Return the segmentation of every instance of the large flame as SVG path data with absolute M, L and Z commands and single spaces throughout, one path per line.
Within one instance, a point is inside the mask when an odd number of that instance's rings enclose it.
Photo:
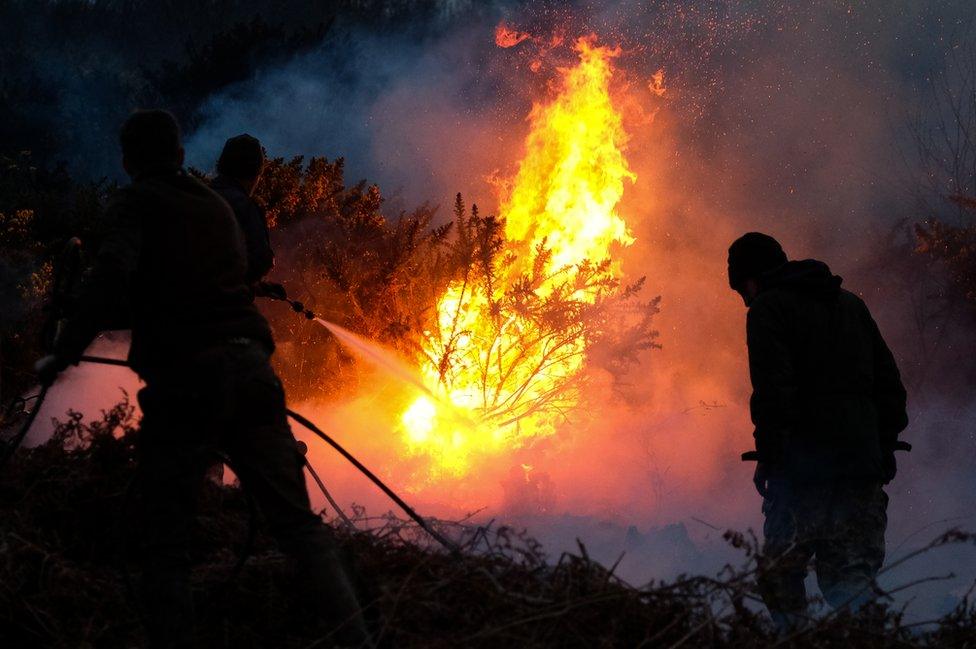
M 567 278 L 584 268 L 597 280 L 615 278 L 619 268 L 609 261 L 613 244 L 629 245 L 633 241 L 625 221 L 615 212 L 627 179 L 634 180 L 622 150 L 627 138 L 610 93 L 613 61 L 620 51 L 597 45 L 593 37 L 579 39 L 574 46 L 580 61 L 575 67 L 559 69 L 559 89 L 550 101 L 533 105 L 524 156 L 503 195 L 499 212 L 504 221 L 504 241 L 497 275 L 487 286 L 473 287 L 469 281 L 453 281 L 439 301 L 436 320 L 425 342 L 426 361 L 420 371 L 438 400 L 426 395 L 418 397 L 401 415 L 406 444 L 411 453 L 430 457 L 430 475 L 464 475 L 476 457 L 498 455 L 555 432 L 558 424 L 579 403 L 578 382 L 584 370 L 587 340 L 574 328 L 570 337 L 554 335 L 506 296 L 530 275 L 542 279 L 531 284 L 534 297 L 544 301 L 553 296 L 591 305 L 599 296 L 593 282 L 573 282 L 567 296 Z

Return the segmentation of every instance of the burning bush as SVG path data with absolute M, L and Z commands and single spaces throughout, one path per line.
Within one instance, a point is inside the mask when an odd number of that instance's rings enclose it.
M 315 312 L 365 338 L 385 344 L 419 365 L 420 391 L 404 384 L 394 400 L 404 402 L 397 421 L 406 454 L 427 463 L 421 480 L 463 477 L 477 460 L 504 455 L 549 436 L 581 410 L 587 386 L 600 371 L 619 377 L 647 350 L 657 346 L 652 321 L 659 301 L 640 302 L 644 278 L 625 286 L 615 252 L 634 241 L 626 222 L 616 211 L 627 181 L 635 178 L 625 158 L 627 135 L 611 89 L 614 58 L 620 53 L 587 37 L 576 42 L 577 65 L 563 69 L 551 95 L 533 106 L 524 152 L 513 179 L 501 183 L 500 216 L 485 215 L 456 195 L 452 221 L 434 228 L 435 210 L 428 205 L 384 219 L 379 188 L 362 182 L 346 187 L 343 159 L 272 159 L 259 187 L 258 199 L 265 205 L 284 262 L 275 273 Z M 271 309 L 279 344 L 277 363 L 293 399 L 358 394 L 361 378 L 342 351 L 317 329 Z
M 265 206 L 277 246 L 276 277 L 318 314 L 365 337 L 410 354 L 415 348 L 434 297 L 457 270 L 447 249 L 450 224 L 432 227 L 436 209 L 426 205 L 388 220 L 381 212 L 383 200 L 379 188 L 362 181 L 348 188 L 344 181 L 344 160 L 295 157 L 287 161 L 280 157 L 269 161 L 256 198 Z M 360 376 L 348 357 L 324 331 L 271 306 L 265 311 L 272 318 L 279 347 L 276 363 L 292 398 L 328 397 L 355 392 Z

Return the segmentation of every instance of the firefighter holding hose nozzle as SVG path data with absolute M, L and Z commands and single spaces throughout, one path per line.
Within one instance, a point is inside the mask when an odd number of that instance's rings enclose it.
M 779 243 L 768 235 L 751 232 L 734 241 L 728 252 L 729 285 L 741 295 L 747 307 L 747 339 L 752 387 L 751 407 L 756 447 L 742 458 L 758 460 L 754 482 L 764 501 L 764 545 L 758 579 L 760 592 L 777 626 L 784 631 L 802 626 L 806 621 L 807 602 L 804 581 L 810 559 L 816 556 L 816 575 L 825 600 L 833 607 L 856 611 L 875 596 L 874 580 L 884 560 L 887 498 L 883 488 L 896 474 L 894 451 L 911 449 L 897 437 L 907 425 L 906 395 L 896 363 L 865 303 L 852 293 L 841 288 L 841 281 L 824 263 L 815 260 L 789 261 Z
M 284 390 L 269 361 L 275 345 L 267 322 L 254 306 L 244 237 L 231 209 L 214 191 L 182 171 L 184 153 L 176 120 L 164 110 L 135 111 L 122 126 L 120 137 L 124 167 L 132 182 L 115 195 L 107 210 L 108 227 L 93 266 L 84 279 L 73 314 L 64 323 L 52 354 L 37 363 L 42 382 L 50 384 L 61 370 L 77 361 L 110 316 L 117 325 L 117 314 L 126 313 L 133 334 L 128 362 L 146 384 L 138 396 L 143 415 L 138 438 L 137 484 L 144 500 L 138 520 L 142 572 L 141 595 L 145 603 L 151 647 L 191 647 L 193 626 L 188 547 L 197 493 L 216 450 L 221 451 L 258 505 L 281 548 L 296 561 L 296 574 L 312 612 L 342 645 L 369 646 L 370 640 L 349 575 L 340 558 L 330 530 L 311 509 L 303 475 L 303 459 L 287 423 Z
M 274 266 L 274 254 L 272 250 L 265 211 L 254 199 L 253 195 L 260 181 L 265 165 L 265 154 L 260 141 L 247 133 L 228 138 L 217 162 L 217 174 L 210 187 L 221 196 L 231 207 L 244 236 L 247 264 L 245 279 L 257 296 L 265 296 L 277 299 L 286 299 L 286 293 L 282 285 L 264 280 Z

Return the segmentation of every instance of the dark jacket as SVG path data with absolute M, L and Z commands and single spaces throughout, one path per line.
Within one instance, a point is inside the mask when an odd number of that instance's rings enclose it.
M 108 206 L 106 232 L 93 266 L 83 281 L 76 312 L 70 319 L 61 336 L 56 351 L 66 359 L 77 358 L 100 330 L 126 324 L 133 330 L 129 362 L 140 375 L 149 370 L 174 364 L 208 346 L 230 338 L 253 338 L 273 350 L 269 325 L 253 304 L 251 293 L 245 282 L 245 258 L 242 237 L 231 210 L 221 198 L 201 182 L 181 172 L 158 174 L 141 178 L 117 192 Z
M 750 306 L 747 319 L 747 336 L 753 392 L 751 403 L 757 451 L 774 473 L 799 481 L 826 481 L 842 478 L 888 481 L 894 475 L 893 447 L 900 432 L 907 426 L 906 393 L 893 357 L 863 301 L 850 292 L 840 288 L 841 279 L 819 260 L 791 261 L 761 278 L 761 291 Z
M 244 277 L 248 284 L 253 284 L 263 278 L 274 266 L 274 255 L 271 247 L 265 212 L 244 190 L 237 182 L 232 179 L 218 175 L 211 184 L 212 189 L 218 193 L 231 207 L 244 236 L 247 259 L 247 271 Z

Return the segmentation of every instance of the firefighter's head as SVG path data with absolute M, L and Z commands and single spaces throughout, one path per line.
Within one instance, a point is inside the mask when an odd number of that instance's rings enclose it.
M 119 137 L 123 156 L 123 167 L 132 178 L 147 174 L 176 172 L 182 167 L 184 159 L 184 150 L 182 146 L 179 126 L 174 116 L 168 111 L 157 109 L 139 110 L 132 113 L 122 126 Z
M 780 267 L 789 260 L 778 241 L 766 234 L 755 232 L 749 232 L 733 242 L 728 251 L 728 271 L 730 287 L 741 295 L 746 305 L 750 305 L 761 289 L 761 276 Z
M 226 142 L 217 163 L 217 170 L 219 174 L 234 179 L 243 186 L 248 193 L 252 193 L 263 171 L 265 163 L 265 157 L 263 148 L 259 140 L 248 134 L 243 134 L 229 138 Z

